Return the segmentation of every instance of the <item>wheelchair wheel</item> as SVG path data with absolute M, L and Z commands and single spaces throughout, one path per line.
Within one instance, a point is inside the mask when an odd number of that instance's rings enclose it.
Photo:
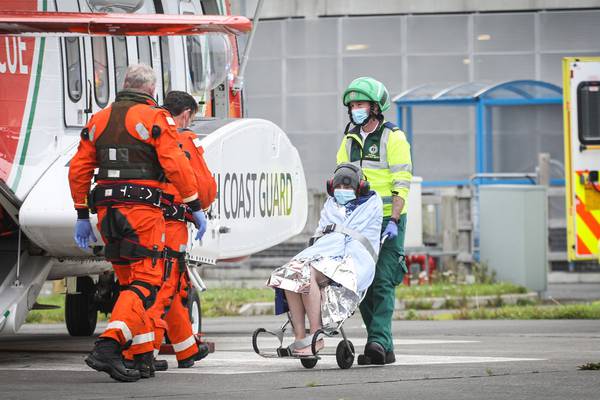
M 254 351 L 258 354 L 260 354 L 257 343 L 257 338 L 260 333 L 266 332 L 267 331 L 263 328 L 259 328 L 255 330 L 252 336 L 252 344 Z
M 336 350 L 336 359 L 338 366 L 342 369 L 348 369 L 352 366 L 355 357 L 354 352 L 354 347 L 351 341 L 348 340 L 346 346 L 346 342 L 343 340 L 338 343 Z M 351 351 L 347 348 L 350 347 Z
M 315 367 L 318 361 L 318 359 L 314 358 L 301 358 L 300 360 L 303 367 L 307 369 L 311 369 Z

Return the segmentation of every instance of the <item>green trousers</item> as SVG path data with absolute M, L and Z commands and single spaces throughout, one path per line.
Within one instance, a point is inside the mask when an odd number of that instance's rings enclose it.
M 367 341 L 379 343 L 388 352 L 393 351 L 392 327 L 391 326 L 395 303 L 395 287 L 401 283 L 407 270 L 404 258 L 404 241 L 406 226 L 406 213 L 400 217 L 398 225 L 398 236 L 393 240 L 386 240 L 379 253 L 374 279 L 360 305 L 361 314 L 367 329 L 368 337 Z M 382 234 L 389 222 L 389 218 L 383 218 Z

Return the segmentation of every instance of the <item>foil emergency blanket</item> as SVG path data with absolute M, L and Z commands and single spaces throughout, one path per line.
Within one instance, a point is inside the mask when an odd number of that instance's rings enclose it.
M 321 289 L 321 309 L 323 328 L 335 328 L 338 323 L 350 317 L 360 302 L 360 296 L 357 289 L 356 273 L 353 261 L 350 256 L 342 257 L 326 257 L 316 256 L 311 258 L 295 259 L 274 270 L 267 284 L 271 287 L 301 293 L 308 293 L 310 289 L 310 268 L 313 267 L 331 280 L 330 284 Z

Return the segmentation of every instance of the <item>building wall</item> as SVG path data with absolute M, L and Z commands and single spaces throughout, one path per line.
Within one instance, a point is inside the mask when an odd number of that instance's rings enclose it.
M 267 20 L 259 23 L 246 74 L 246 103 L 248 116 L 268 118 L 284 128 L 301 153 L 310 188 L 319 190 L 334 167 L 336 151 L 348 118 L 346 109 L 341 105 L 341 93 L 354 77 L 370 75 L 384 82 L 393 96 L 423 83 L 439 83 L 441 87 L 470 81 L 497 82 L 515 79 L 538 79 L 561 85 L 561 58 L 565 56 L 600 55 L 600 10 L 561 10 L 496 13 L 368 16 Z M 421 107 L 414 111 L 413 154 L 416 174 L 427 180 L 464 179 L 474 172 L 474 111 L 466 107 Z M 494 168 L 498 172 L 534 171 L 538 152 L 547 151 L 557 160 L 562 160 L 562 118 L 560 106 L 495 109 L 492 117 L 495 134 Z M 393 107 L 385 116 L 396 122 L 396 113 Z
M 474 12 L 497 12 L 568 9 L 576 9 L 600 7 L 600 0 L 372 0 L 368 1 L 362 0 L 264 0 L 261 14 L 263 18 L 277 18 L 300 17 L 312 18 L 322 16 L 382 15 L 387 14 L 459 13 Z M 258 0 L 231 0 L 233 14 L 253 16 Z

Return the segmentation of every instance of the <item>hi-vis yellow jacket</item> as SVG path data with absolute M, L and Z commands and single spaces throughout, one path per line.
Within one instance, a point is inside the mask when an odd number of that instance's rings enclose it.
M 383 217 L 389 217 L 392 213 L 392 195 L 399 195 L 405 202 L 402 214 L 407 214 L 407 201 L 412 175 L 412 166 L 410 150 L 410 145 L 406 139 L 405 134 L 397 127 L 390 122 L 384 121 L 376 130 L 368 135 L 364 144 L 360 132 L 360 127 L 356 126 L 348 131 L 345 135 L 337 154 L 337 163 L 350 162 L 361 167 L 366 178 L 369 182 L 371 189 L 377 192 L 383 200 Z

